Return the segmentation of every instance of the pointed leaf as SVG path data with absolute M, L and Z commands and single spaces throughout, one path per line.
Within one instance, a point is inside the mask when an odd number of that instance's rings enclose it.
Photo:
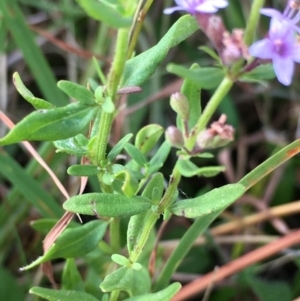
M 32 287 L 29 292 L 32 294 L 39 296 L 47 300 L 52 301 L 58 301 L 56 300 L 65 301 L 99 301 L 95 297 L 87 293 L 83 292 L 76 291 L 70 290 L 58 290 L 48 289 L 40 287 Z
M 156 46 L 153 47 L 139 55 L 133 58 L 126 62 L 124 74 L 124 82 L 123 86 L 140 86 L 154 73 L 158 66 L 164 59 L 168 53 L 169 49 L 170 49 L 186 39 L 189 36 L 199 29 L 199 26 L 196 21 L 195 18 L 189 15 L 185 15 L 178 20 L 169 30 Z
M 62 140 L 58 140 L 53 142 L 54 146 L 57 148 L 56 152 L 64 152 L 72 155 L 83 156 L 84 156 L 88 154 L 88 150 L 87 146 L 89 142 L 89 141 L 83 134 L 79 134 L 74 137 Z
M 96 166 L 91 164 L 89 165 L 83 165 L 77 164 L 79 165 L 74 165 L 70 166 L 67 170 L 67 172 L 69 175 L 78 176 L 90 176 L 98 174 L 100 172 L 100 168 Z
M 188 79 L 185 79 L 182 85 L 181 89 L 181 93 L 185 95 L 187 97 L 189 105 L 189 114 L 188 125 L 189 129 L 190 129 L 195 126 L 195 125 L 199 118 L 201 113 L 201 109 L 200 92 L 201 90 L 198 84 Z M 190 68 L 190 70 L 199 70 L 200 68 L 198 64 L 193 64 Z M 177 115 L 177 126 L 180 130 L 181 128 L 181 121 L 180 123 L 179 118 Z
M 227 169 L 223 166 L 202 167 L 200 168 L 190 161 L 189 160 L 185 160 L 179 159 L 178 164 L 178 168 L 181 174 L 186 177 L 200 176 L 211 177 L 216 175 L 221 172 L 226 170 Z
M 170 152 L 171 148 L 171 147 L 166 140 L 160 147 L 155 154 L 148 164 L 149 168 L 148 166 L 147 174 L 151 174 L 157 171 L 162 167 Z
M 70 81 L 62 80 L 58 82 L 57 86 L 70 97 L 75 99 L 82 103 L 87 105 L 91 105 L 95 104 L 95 98 L 93 93 L 86 88 L 78 84 L 72 82 Z
M 245 191 L 245 187 L 240 184 L 229 184 L 218 188 L 214 189 L 207 193 L 198 197 L 191 199 L 187 199 L 179 201 L 173 204 L 169 209 L 172 213 L 178 216 L 184 216 L 188 218 L 195 218 L 203 215 L 207 215 L 211 213 L 216 211 L 223 210 L 230 205 L 241 196 L 242 196 Z
M 144 127 L 137 133 L 135 141 L 135 145 L 143 154 L 147 154 L 154 146 L 158 141 L 164 131 L 163 127 L 157 124 L 151 124 Z
M 93 215 L 98 214 L 101 216 L 116 217 L 131 216 L 146 210 L 150 208 L 151 204 L 147 198 L 139 196 L 136 196 L 132 198 L 128 198 L 122 195 L 117 194 L 101 193 L 86 193 L 88 194 L 79 195 L 72 197 L 63 204 L 64 209 L 71 212 L 89 215 Z
M 31 104 L 36 109 L 50 109 L 54 107 L 53 104 L 50 103 L 42 99 L 35 97 L 26 87 L 22 81 L 18 73 L 16 71 L 13 75 L 13 82 L 17 90 L 22 97 Z
M 258 66 L 249 72 L 243 74 L 239 79 L 240 81 L 247 82 L 259 82 L 264 80 L 268 80 L 272 79 L 276 77 L 273 66 L 272 64 L 264 64 Z
M 133 136 L 134 135 L 130 133 L 125 136 L 113 147 L 109 153 L 108 152 L 107 159 L 111 162 L 113 162 L 117 156 L 118 155 L 119 155 L 124 148 L 127 143 Z
M 107 222 L 96 220 L 87 223 L 81 227 L 77 227 L 65 230 L 56 240 L 46 253 L 30 264 L 22 268 L 21 270 L 27 270 L 42 263 L 50 260 L 56 258 L 74 258 L 85 255 L 95 249 L 100 241 L 104 235 L 107 227 Z
M 79 272 L 74 258 L 68 258 L 66 261 L 63 271 L 62 278 L 62 289 L 67 290 L 85 291 L 84 290 L 84 283 L 81 276 Z
M 200 68 L 195 70 L 191 70 L 187 68 L 180 65 L 173 64 L 169 64 L 167 67 L 167 71 L 176 75 L 182 78 L 187 79 L 193 82 L 198 85 L 199 88 L 210 89 L 217 87 L 221 81 L 224 77 L 224 72 L 222 69 L 214 67 L 210 67 Z
M 95 19 L 104 23 L 110 27 L 117 28 L 125 27 L 129 27 L 132 23 L 132 19 L 124 17 L 115 10 L 104 1 L 98 0 L 77 0 L 78 4 L 84 9 L 89 16 Z
M 181 288 L 181 284 L 178 282 L 174 282 L 166 288 L 162 290 L 155 293 L 150 294 L 146 294 L 138 296 L 131 297 L 124 300 L 125 301 L 167 301 L 171 300 L 180 289 Z
M 129 155 L 138 165 L 142 167 L 142 166 L 146 165 L 147 161 L 145 157 L 139 149 L 135 146 L 131 144 L 127 143 L 125 146 L 125 149 L 126 151 Z
M 121 290 L 129 292 L 132 295 L 136 295 L 146 293 L 150 291 L 151 284 L 151 280 L 148 272 L 143 266 L 143 269 L 138 271 L 132 268 L 128 267 L 121 267 L 105 277 L 104 281 L 100 284 L 100 288 L 105 292 L 110 292 L 114 290 Z
M 205 46 L 202 46 L 198 48 L 206 53 L 219 63 L 221 64 L 221 61 L 218 55 L 214 50 L 209 47 Z
M 60 140 L 72 137 L 78 134 L 86 128 L 98 110 L 100 108 L 86 106 L 79 103 L 73 103 L 64 107 L 51 109 L 39 110 L 32 113 L 27 116 L 22 120 L 4 137 L 0 141 L 0 145 L 5 145 L 19 142 L 25 140 L 50 141 Z

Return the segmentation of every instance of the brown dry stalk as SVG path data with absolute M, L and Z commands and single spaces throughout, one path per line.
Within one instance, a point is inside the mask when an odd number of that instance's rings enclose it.
M 300 212 L 300 201 L 296 201 L 291 203 L 290 203 L 270 208 L 270 209 L 239 219 L 215 227 L 211 229 L 211 234 L 215 236 L 219 236 L 232 231 L 236 231 L 241 228 L 257 223 L 262 222 L 269 219 L 274 217 L 285 216 L 295 214 Z
M 207 289 L 211 285 L 222 280 L 227 277 L 234 274 L 251 265 L 283 250 L 290 247 L 295 244 L 300 243 L 300 230 L 297 230 L 279 239 L 249 253 L 237 259 L 232 261 L 216 270 L 207 274 L 192 282 L 184 286 L 172 300 L 173 301 L 181 301 L 186 300 L 190 297 L 202 292 Z
M 90 52 L 80 48 L 75 47 L 57 38 L 47 31 L 40 28 L 38 26 L 30 25 L 30 29 L 35 32 L 42 36 L 55 45 L 59 48 L 67 52 L 75 54 L 86 59 L 92 59 L 90 58 L 95 57 L 98 59 L 103 61 L 108 64 L 110 64 L 111 60 L 105 56 L 93 53 Z

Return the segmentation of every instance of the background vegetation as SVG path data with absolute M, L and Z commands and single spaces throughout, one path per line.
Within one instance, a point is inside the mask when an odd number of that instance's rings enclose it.
M 12 83 L 12 74 L 17 70 L 27 87 L 38 97 L 44 98 L 58 106 L 65 104 L 70 100 L 56 87 L 57 80 L 66 79 L 85 85 L 89 78 L 97 79 L 97 71 L 92 60 L 93 55 L 102 63 L 103 70 L 108 70 L 112 55 L 116 31 L 88 17 L 74 0 L 49 1 L 21 0 L 1 0 L 0 5 L 0 109 L 16 123 L 33 109 L 20 97 Z M 28 264 L 42 254 L 42 240 L 54 222 L 63 215 L 61 203 L 65 200 L 47 174 L 21 144 L 0 148 L 0 300 L 39 300 L 38 296 L 28 295 L 31 286 L 51 287 L 39 268 L 20 273 L 19 268 Z M 300 175 L 299 170 L 300 161 L 298 157 L 294 157 L 261 180 L 213 223 L 212 227 L 189 253 L 172 278 L 183 283 L 188 283 L 211 271 L 236 259 L 287 234 L 300 227 L 299 216 L 300 207 L 299 194 Z M 209 163 L 225 165 L 227 171 L 213 178 L 196 177 L 182 180 L 179 193 L 182 199 L 200 194 L 212 188 L 238 181 L 246 174 L 281 148 L 300 136 L 299 67 L 291 87 L 285 87 L 274 80 L 262 86 L 239 82 L 222 103 L 214 119 L 224 112 L 236 130 L 236 139 L 229 147 L 215 151 L 215 159 L 207 159 Z M 123 99 L 120 105 L 122 109 L 115 122 L 110 140 L 112 146 L 128 132 L 136 133 L 141 126 L 151 123 L 158 123 L 165 128 L 175 123 L 175 115 L 169 105 L 169 95 L 179 90 L 182 80 L 166 71 L 166 66 L 169 62 L 182 63 L 188 67 L 195 62 L 202 66 L 208 66 L 213 63 L 210 57 L 197 47 L 208 44 L 206 37 L 198 30 L 192 37 L 171 50 L 166 59 L 153 76 L 143 86 L 143 92 Z M 297 245 L 288 249 L 284 247 L 262 261 L 258 258 L 237 272 L 233 271 L 229 277 L 213 284 L 206 300 L 264 300 L 292 300 L 300 295 L 300 261 Z M 172 5 L 172 1 L 155 0 L 147 17 L 138 42 L 137 52 L 143 51 L 155 45 L 180 15 L 163 16 L 163 8 Z M 71 196 L 78 192 L 78 178 L 67 175 L 66 168 L 77 160 L 64 154 L 56 154 L 51 143 L 31 143 L 63 183 Z M 108 253 L 102 252 L 101 258 L 93 258 L 94 254 L 75 261 L 85 282 L 78 281 L 78 289 L 82 288 L 100 298 L 99 286 L 105 264 L 110 260 Z M 159 232 L 158 264 L 166 259 L 192 221 L 174 216 Z M 228 29 L 244 28 L 251 1 L 233 1 L 227 9 L 221 12 Z M 176 158 L 174 151 L 169 157 L 163 172 L 167 182 Z M 60 280 L 65 263 L 57 259 L 54 263 L 55 277 Z M 262 38 L 268 29 L 268 20 L 263 18 L 256 34 Z M 91 178 L 85 191 L 98 191 L 97 179 Z M 266 6 L 283 7 L 286 1 L 266 1 Z M 201 99 L 203 107 L 210 95 L 210 91 L 203 91 Z M 0 137 L 8 130 L 0 123 Z M 42 217 L 44 222 L 34 222 Z M 195 300 L 200 300 L 202 291 Z M 84 223 L 89 219 L 83 217 Z

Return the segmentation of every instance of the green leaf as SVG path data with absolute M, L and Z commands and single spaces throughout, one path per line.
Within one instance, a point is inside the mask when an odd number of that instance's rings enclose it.
M 198 85 L 198 88 L 211 89 L 217 87 L 220 83 L 221 81 L 224 77 L 224 72 L 222 69 L 214 67 L 207 67 L 196 69 L 189 69 L 180 65 L 172 64 L 168 64 L 167 69 L 168 72 L 175 74 L 180 77 L 184 79 L 186 79 Z
M 257 183 L 260 180 L 276 168 L 288 160 L 292 157 L 296 155 L 300 152 L 300 139 L 295 140 L 295 141 L 283 148 L 275 154 L 259 165 L 240 180 L 239 183 L 245 186 L 247 190 Z
M 37 231 L 38 231 L 46 235 L 54 226 L 58 221 L 60 219 L 48 218 L 41 218 L 43 219 L 34 220 L 30 222 L 30 226 Z M 80 224 L 76 222 L 72 221 L 68 224 L 68 228 L 76 227 L 80 226 Z
M 264 80 L 268 80 L 272 79 L 276 77 L 272 64 L 264 64 L 258 66 L 254 69 L 249 72 L 243 74 L 239 79 L 240 81 L 247 82 L 259 82 Z
M 196 21 L 195 18 L 189 15 L 186 15 L 177 20 L 177 21 L 169 30 L 156 46 L 153 47 L 139 55 L 133 58 L 126 62 L 124 74 L 124 81 L 123 86 L 140 86 L 154 73 L 158 66 L 164 59 L 168 53 L 169 49 L 170 49 L 186 39 L 189 36 L 199 29 L 199 26 Z
M 129 259 L 122 255 L 118 254 L 113 254 L 111 257 L 112 261 L 113 261 L 118 264 L 122 266 L 127 266 L 129 267 L 131 263 L 130 263 Z
M 77 0 L 78 3 L 85 11 L 90 17 L 102 22 L 109 26 L 115 28 L 128 27 L 132 24 L 132 20 L 133 19 L 124 17 L 104 1 L 98 0 Z
M 155 293 L 150 294 L 146 294 L 138 296 L 131 297 L 124 300 L 125 301 L 167 301 L 171 300 L 180 289 L 181 288 L 181 284 L 178 282 L 174 282 L 166 288 L 162 290 Z
M 199 85 L 192 81 L 188 79 L 185 79 L 182 85 L 181 89 L 181 93 L 185 95 L 187 97 L 189 105 L 190 111 L 189 109 L 189 114 L 188 125 L 189 129 L 193 128 L 198 120 L 200 116 L 201 112 L 200 89 Z M 191 70 L 197 70 L 200 68 L 198 64 L 193 64 L 190 69 Z M 177 115 L 177 126 L 180 130 L 181 128 L 181 121 L 180 123 L 179 118 Z
M 131 173 L 129 170 L 124 169 L 114 174 L 114 179 L 113 186 L 115 189 L 115 185 L 119 184 L 120 189 L 125 196 L 131 198 L 129 197 L 133 197 L 136 192 L 138 188 L 139 184 L 137 180 Z
M 205 46 L 202 46 L 198 48 L 206 53 L 219 63 L 221 63 L 221 61 L 218 55 L 214 50 L 209 47 Z
M 160 147 L 152 158 L 148 164 L 147 174 L 149 174 L 149 175 L 157 171 L 162 167 L 170 152 L 171 148 L 171 147 L 166 140 Z
M 200 176 L 211 177 L 216 175 L 221 172 L 225 171 L 227 169 L 223 166 L 203 167 L 200 168 L 190 161 L 189 160 L 185 160 L 179 159 L 178 164 L 178 168 L 181 174 L 186 177 Z
M 91 165 L 82 165 L 78 164 L 80 165 L 74 165 L 70 166 L 67 170 L 67 172 L 69 175 L 78 176 L 90 176 L 98 174 L 100 171 L 99 167 L 89 164 Z
M 133 216 L 130 218 L 127 230 L 127 246 L 129 254 L 131 253 L 134 247 L 139 240 L 144 227 L 149 216 L 152 212 L 149 210 L 144 212 L 143 212 Z M 155 188 L 159 190 L 155 194 L 162 196 L 164 188 L 164 178 L 162 173 L 156 173 L 151 179 L 146 186 L 143 191 L 142 196 L 153 200 L 153 193 Z
M 195 218 L 203 215 L 207 215 L 211 213 L 216 211 L 223 210 L 230 205 L 237 199 L 242 196 L 245 191 L 245 187 L 240 184 L 229 184 L 218 188 L 214 189 L 207 193 L 198 197 L 191 199 L 187 199 L 179 201 L 173 204 L 169 209 L 172 213 L 178 216 L 183 216 L 189 218 Z
M 0 145 L 5 145 L 19 142 L 24 140 L 53 141 L 69 138 L 78 134 L 86 128 L 98 110 L 98 107 L 91 107 L 77 103 L 73 103 L 64 107 L 45 110 L 39 110 L 32 113 L 27 116 L 22 120 L 4 137 L 0 141 Z
M 153 193 L 155 188 L 159 190 L 155 193 L 155 201 L 157 197 L 158 198 L 161 198 L 163 194 L 164 188 L 164 177 L 162 173 L 157 173 L 155 174 L 154 174 L 146 186 L 143 191 L 142 196 L 146 197 L 152 200 L 153 202 L 153 198 L 154 194 Z
M 105 277 L 104 281 L 100 284 L 100 288 L 105 292 L 110 292 L 114 290 L 118 290 L 127 291 L 131 295 L 137 295 L 150 292 L 151 280 L 147 269 L 143 267 L 143 269 L 138 271 L 132 268 L 128 267 L 121 267 Z
M 124 148 L 125 146 L 133 136 L 134 135 L 130 133 L 125 136 L 111 149 L 107 156 L 107 159 L 111 162 L 113 162 L 117 156 L 118 155 L 119 155 Z
M 79 272 L 74 258 L 68 258 L 66 261 L 63 271 L 62 278 L 62 289 L 67 290 L 85 291 L 84 290 L 84 283 L 81 276 Z
M 64 301 L 99 301 L 95 297 L 87 293 L 83 292 L 76 291 L 70 290 L 57 290 L 49 289 L 38 287 L 32 287 L 29 291 L 30 293 L 41 297 L 47 299 L 45 300 L 54 301 L 59 301 L 57 300 Z
M 87 223 L 81 227 L 77 227 L 65 230 L 57 239 L 54 243 L 45 254 L 30 264 L 22 268 L 21 270 L 27 270 L 49 260 L 56 258 L 74 258 L 86 255 L 88 253 L 94 250 L 104 235 L 107 227 L 107 222 L 96 220 Z
M 115 106 L 113 102 L 111 97 L 105 97 L 104 101 L 102 105 L 102 108 L 105 113 L 109 113 L 110 114 L 114 112 L 115 110 Z
M 89 215 L 95 215 L 95 213 L 99 214 L 100 216 L 117 217 L 131 216 L 146 210 L 150 208 L 151 204 L 150 204 L 148 199 L 140 196 L 136 196 L 132 198 L 128 198 L 122 195 L 117 194 L 101 193 L 86 193 L 88 194 L 79 195 L 72 197 L 63 204 L 64 209 L 71 212 Z
M 154 146 L 158 141 L 164 131 L 163 127 L 157 124 L 149 124 L 141 129 L 137 134 L 135 140 L 135 145 L 143 154 L 147 154 Z
M 72 82 L 70 81 L 62 80 L 58 82 L 57 86 L 70 97 L 75 99 L 82 103 L 87 105 L 91 105 L 95 104 L 95 98 L 93 93 L 86 88 L 78 84 Z
M 127 143 L 125 146 L 125 149 L 126 151 L 129 155 L 138 165 L 142 167 L 146 165 L 147 163 L 147 161 L 145 157 L 141 151 L 135 146 L 131 144 Z
M 54 146 L 57 148 L 56 152 L 64 152 L 68 154 L 80 156 L 85 156 L 88 154 L 88 150 L 87 146 L 89 142 L 89 141 L 83 134 L 79 134 L 74 137 L 62 140 L 58 140 L 53 142 Z
M 268 282 L 264 280 L 253 277 L 247 277 L 247 282 L 250 287 L 258 298 L 262 301 L 276 300 L 285 301 L 289 301 L 293 299 L 292 296 L 291 289 L 288 284 L 282 281 L 276 281 Z
M 35 97 L 26 87 L 22 81 L 18 73 L 16 71 L 13 75 L 13 82 L 17 90 L 22 97 L 31 104 L 36 109 L 49 109 L 53 108 L 53 105 L 50 103 L 42 99 Z

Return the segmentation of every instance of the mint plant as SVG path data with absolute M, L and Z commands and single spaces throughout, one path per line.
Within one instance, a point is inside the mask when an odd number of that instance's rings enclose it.
M 166 15 L 182 9 L 188 13 L 179 18 L 156 45 L 139 54 L 134 53 L 143 19 L 152 5 L 152 0 L 131 1 L 119 0 L 76 0 L 89 16 L 117 30 L 114 56 L 108 74 L 104 76 L 98 64 L 100 84 L 91 81 L 85 86 L 63 80 L 58 82 L 58 88 L 76 101 L 58 108 L 44 99 L 36 98 L 24 85 L 18 73 L 13 76 L 15 86 L 19 93 L 34 107 L 35 111 L 24 118 L 4 137 L 0 139 L 0 145 L 4 146 L 26 140 L 35 141 L 51 141 L 58 152 L 63 152 L 80 158 L 81 163 L 70 166 L 67 171 L 69 175 L 85 178 L 96 175 L 101 192 L 80 193 L 67 199 L 62 205 L 66 213 L 50 232 L 44 243 L 44 255 L 21 269 L 26 271 L 41 264 L 53 287 L 57 285 L 52 273 L 50 260 L 63 257 L 66 261 L 59 289 L 34 287 L 29 291 L 48 300 L 59 300 L 114 301 L 119 300 L 138 301 L 149 300 L 162 301 L 171 300 L 181 288 L 179 281 L 170 284 L 172 275 L 194 242 L 225 209 L 240 197 L 259 180 L 285 161 L 299 152 L 299 140 L 294 142 L 257 167 L 238 182 L 215 188 L 201 195 L 180 200 L 178 196 L 178 185 L 183 177 L 190 178 L 195 176 L 212 177 L 225 170 L 226 166 L 198 166 L 194 160 L 213 157 L 212 149 L 224 147 L 234 139 L 234 128 L 226 122 L 226 115 L 210 122 L 219 105 L 236 82 L 246 81 L 260 84 L 275 77 L 284 85 L 289 85 L 292 80 L 294 62 L 299 62 L 299 47 L 295 39 L 299 12 L 294 1 L 288 1 L 288 7 L 283 15 L 274 10 L 265 10 L 261 12 L 272 17 L 269 34 L 262 40 L 254 43 L 255 30 L 264 1 L 253 0 L 246 30 L 227 31 L 217 11 L 230 5 L 230 1 L 181 0 L 175 1 L 177 6 L 164 9 Z M 184 79 L 181 90 L 170 96 L 170 106 L 177 116 L 176 123 L 165 129 L 159 124 L 150 124 L 140 129 L 136 135 L 128 133 L 112 147 L 109 143 L 113 122 L 119 112 L 119 100 L 122 94 L 140 92 L 142 86 L 153 74 L 166 57 L 170 49 L 175 47 L 200 29 L 206 34 L 214 48 L 202 47 L 215 61 L 215 66 L 202 67 L 195 63 L 188 67 L 169 63 L 166 70 Z M 150 252 L 154 247 L 155 226 L 160 218 L 167 220 L 173 215 L 195 220 L 165 264 L 158 275 L 152 275 L 148 268 Z M 103 278 L 97 291 L 94 295 L 85 291 L 84 281 L 79 272 L 74 259 L 82 256 L 88 265 L 105 261 L 101 271 Z M 164 175 L 159 171 L 164 165 L 172 149 L 176 149 L 177 160 L 170 175 Z M 65 229 L 74 214 L 91 216 L 94 220 L 81 225 L 76 224 Z M 199 90 L 215 89 L 206 107 L 201 107 Z M 166 186 L 165 178 L 170 178 Z

